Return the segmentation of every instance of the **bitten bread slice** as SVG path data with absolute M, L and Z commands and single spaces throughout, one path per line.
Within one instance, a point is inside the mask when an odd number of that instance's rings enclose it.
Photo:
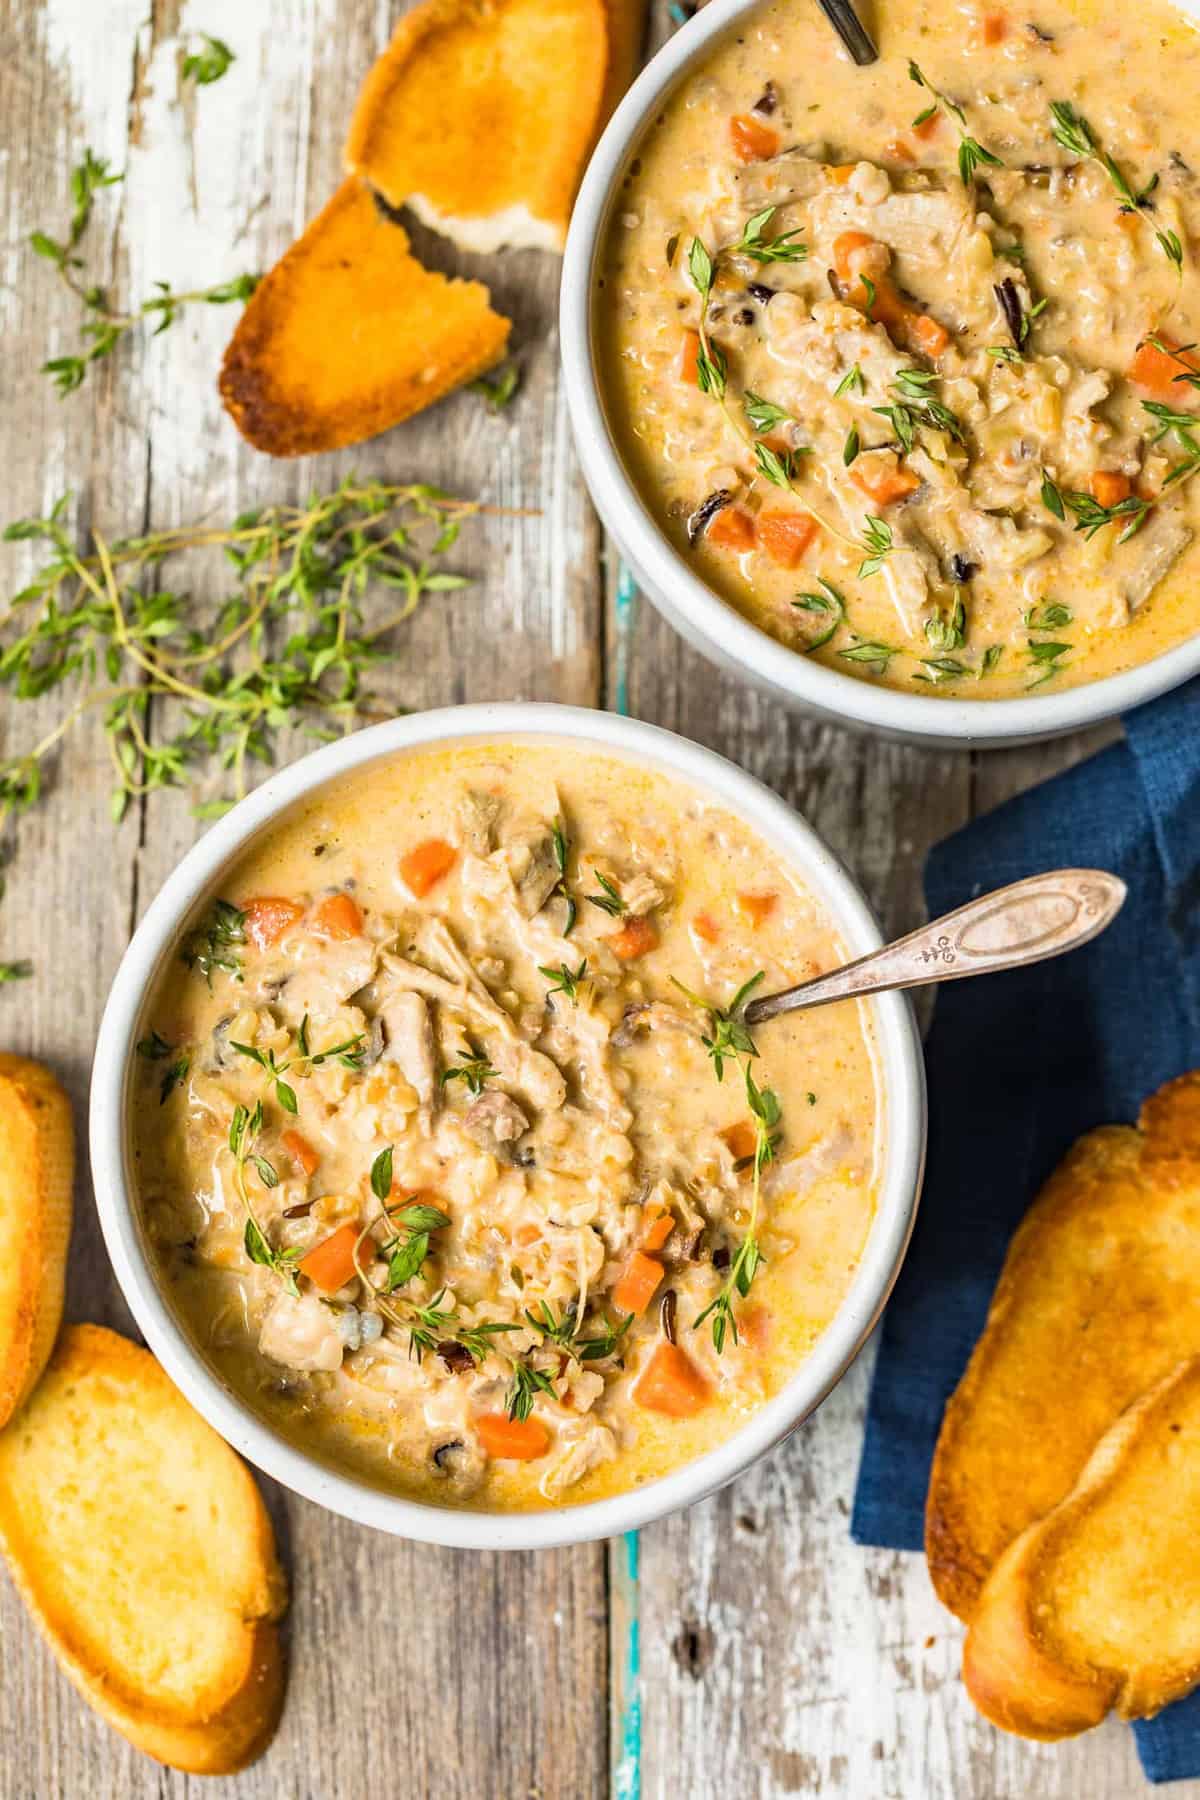
M 268 1516 L 247 1468 L 179 1394 L 150 1354 L 104 1327 L 68 1326 L 28 1405 L 0 1436 L 0 1541 L 15 1581 L 68 1676 L 93 1707 L 142 1751 L 181 1770 L 207 1774 L 235 1772 L 261 1753 L 275 1731 L 283 1698 L 283 1667 L 276 1622 L 286 1603 Z
M 1090 1729 L 1114 1707 L 1124 1718 L 1147 1717 L 1200 1683 L 1200 1358 L 1193 1357 L 1159 1383 L 1124 1413 L 1095 1449 L 1070 1495 L 1008 1547 L 984 1586 L 964 1649 L 964 1679 L 975 1705 L 996 1725 L 1024 1736 L 1052 1740 Z
M 393 426 L 489 368 L 504 354 L 510 323 L 491 309 L 487 290 L 481 283 L 450 279 L 427 269 L 412 255 L 405 229 L 385 216 L 366 187 L 354 179 L 345 181 L 327 205 L 259 286 L 244 311 L 225 355 L 219 383 L 222 399 L 242 434 L 257 448 L 279 457 L 321 452 L 360 442 Z
M 49 1357 L 61 1318 L 67 1254 L 71 1229 L 74 1141 L 69 1101 L 54 1076 L 42 1065 L 18 1056 L 0 1053 L 0 1427 L 4 1426 L 31 1392 Z
M 605 0 L 427 0 L 402 17 L 390 44 L 366 78 L 351 124 L 345 155 L 347 169 L 369 183 L 395 208 L 406 204 L 425 222 L 469 250 L 489 253 L 506 245 L 561 250 L 575 193 L 609 93 L 609 26 Z M 623 39 L 619 54 L 627 58 L 632 29 L 626 23 L 627 0 L 618 0 Z
M 932 1469 L 926 1515 L 926 1550 L 934 1585 L 943 1602 L 963 1619 L 971 1619 L 983 1584 L 998 1557 L 1029 1524 L 1047 1513 L 1071 1490 L 1095 1444 L 1126 1406 L 1186 1357 L 1200 1353 L 1200 1073 L 1191 1073 L 1167 1085 L 1143 1106 L 1139 1127 L 1104 1127 L 1079 1140 L 1053 1175 L 1014 1236 L 982 1335 L 944 1417 Z

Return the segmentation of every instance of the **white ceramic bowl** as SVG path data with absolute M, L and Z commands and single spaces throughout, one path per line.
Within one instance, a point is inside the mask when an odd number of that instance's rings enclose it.
M 90 1131 L 94 1185 L 105 1239 L 122 1291 L 150 1347 L 184 1394 L 217 1431 L 252 1462 L 295 1492 L 359 1522 L 414 1539 L 468 1548 L 532 1548 L 612 1536 L 685 1505 L 723 1485 L 802 1421 L 840 1378 L 870 1333 L 898 1272 L 911 1230 L 923 1165 L 925 1118 L 923 1064 L 911 1009 L 900 994 L 880 996 L 875 1015 L 886 1116 L 886 1162 L 878 1209 L 855 1279 L 834 1321 L 782 1391 L 720 1448 L 651 1484 L 610 1500 L 533 1514 L 506 1515 L 425 1505 L 388 1493 L 310 1457 L 256 1416 L 208 1366 L 165 1300 L 132 1194 L 128 1145 L 128 1088 L 142 1006 L 191 909 L 251 840 L 297 801 L 330 781 L 414 747 L 481 738 L 569 740 L 673 775 L 719 801 L 763 834 L 827 908 L 853 957 L 879 945 L 880 935 L 869 908 L 844 870 L 807 825 L 763 786 L 720 757 L 663 730 L 607 714 L 551 705 L 503 704 L 451 708 L 394 720 L 329 745 L 276 774 L 210 829 L 177 868 L 149 907 L 118 969 L 101 1025 L 92 1077 Z
M 609 420 L 594 347 L 593 321 L 597 302 L 596 267 L 627 165 L 664 99 L 729 29 L 755 10 L 761 0 L 714 0 L 659 51 L 619 105 L 591 159 L 572 217 L 562 280 L 560 332 L 566 392 L 581 464 L 596 507 L 647 595 L 678 631 L 708 657 L 796 709 L 907 741 L 945 748 L 1003 747 L 1061 735 L 1124 712 L 1174 687 L 1200 671 L 1200 635 L 1133 670 L 1060 693 L 1003 701 L 961 701 L 911 694 L 842 674 L 784 646 L 750 623 L 703 581 L 663 534 L 624 468 Z M 1197 0 L 1180 0 L 1180 10 L 1195 18 Z

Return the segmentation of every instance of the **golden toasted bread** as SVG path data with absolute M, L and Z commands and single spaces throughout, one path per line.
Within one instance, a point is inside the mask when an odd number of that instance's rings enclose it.
M 348 180 L 259 286 L 246 308 L 225 354 L 219 384 L 223 401 L 242 434 L 257 448 L 280 457 L 337 449 L 372 437 L 417 412 L 494 364 L 503 354 L 511 325 L 490 308 L 487 289 L 480 283 L 449 279 L 425 268 L 411 253 L 406 231 L 384 215 L 367 188 L 354 179 Z
M 1125 1718 L 1145 1717 L 1186 1694 L 1200 1682 L 1200 1415 L 1200 1358 L 1192 1358 L 1173 1371 L 1126 1411 L 1098 1444 L 1071 1493 L 1042 1520 L 1026 1529 L 1005 1551 L 983 1587 L 964 1648 L 964 1680 L 975 1704 L 993 1723 L 1023 1736 L 1052 1740 L 1090 1729 L 1114 1708 Z
M 1182 1359 L 1200 1352 L 1200 1072 L 1170 1083 L 1144 1105 L 1138 1128 L 1105 1127 L 1083 1137 L 1052 1176 L 1013 1238 L 980 1341 L 945 1414 L 931 1473 L 926 1516 L 926 1548 L 932 1580 L 942 1601 L 963 1619 L 971 1619 L 983 1584 L 997 1559 L 1028 1525 L 1048 1512 L 1070 1491 L 1093 1448 L 1121 1412 Z
M 0 1429 L 30 1394 L 49 1357 L 61 1318 L 67 1253 L 71 1228 L 74 1143 L 70 1104 L 56 1079 L 45 1067 L 19 1056 L 0 1053 Z
M 285 1607 L 285 1590 L 267 1514 L 247 1468 L 180 1395 L 149 1353 L 100 1326 L 68 1326 L 32 1398 L 0 1436 L 0 1541 L 13 1577 L 66 1674 L 95 1709 L 139 1748 L 162 1762 L 195 1773 L 232 1773 L 259 1755 L 274 1733 L 283 1700 L 283 1667 L 276 1621 Z
M 597 136 L 631 83 L 640 63 L 647 22 L 647 0 L 605 0 L 608 35 L 608 68 L 598 123 Z
M 608 92 L 609 31 L 605 0 L 429 0 L 403 15 L 389 46 L 368 75 L 353 116 L 345 153 L 346 168 L 372 185 L 395 208 L 406 204 L 425 222 L 467 249 L 487 253 L 507 245 L 561 250 L 583 165 L 597 134 Z M 622 30 L 621 55 L 628 60 L 633 29 L 626 17 L 629 0 L 614 0 Z

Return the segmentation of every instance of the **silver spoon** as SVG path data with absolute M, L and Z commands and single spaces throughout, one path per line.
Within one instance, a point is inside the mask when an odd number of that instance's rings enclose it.
M 781 1014 L 872 993 L 911 988 L 1034 964 L 1085 944 L 1108 927 L 1119 912 L 1127 896 L 1126 884 L 1115 875 L 1101 870 L 1065 869 L 1040 874 L 982 896 L 878 950 L 800 985 L 750 1001 L 743 1014 L 750 1028 Z
M 834 28 L 853 61 L 860 66 L 868 65 L 878 60 L 878 51 L 871 38 L 862 24 L 850 0 L 819 0 L 820 8 Z

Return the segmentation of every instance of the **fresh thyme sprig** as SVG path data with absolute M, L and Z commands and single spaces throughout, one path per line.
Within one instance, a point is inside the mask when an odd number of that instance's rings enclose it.
M 823 577 L 817 577 L 817 583 L 822 592 L 805 591 L 798 594 L 791 604 L 797 610 L 823 615 L 831 620 L 826 629 L 803 646 L 804 652 L 810 654 L 828 644 L 835 635 L 846 616 L 847 607 L 845 599 L 837 589 Z
M 860 580 L 866 579 L 880 571 L 894 547 L 893 532 L 887 522 L 877 515 L 868 515 L 863 528 L 861 547 L 866 553 L 857 573 Z
M 751 1059 L 759 1054 L 742 1016 L 745 1007 L 754 991 L 765 978 L 765 972 L 760 970 L 740 986 L 726 1008 L 695 993 L 672 976 L 672 983 L 692 1005 L 707 1014 L 708 1029 L 702 1036 L 701 1041 L 712 1062 L 717 1081 L 723 1081 L 726 1061 L 743 1056 Z
M 790 414 L 776 404 L 748 389 L 742 395 L 743 410 L 752 428 L 759 433 L 769 432 L 777 425 L 793 422 Z
M 362 1068 L 361 1046 L 366 1034 L 360 1033 L 331 1045 L 318 1052 L 312 1052 L 308 1034 L 308 1018 L 305 1014 L 297 1033 L 295 1051 L 280 1062 L 273 1050 L 263 1051 L 254 1046 L 230 1039 L 230 1048 L 259 1067 L 264 1073 L 279 1105 L 287 1113 L 294 1116 L 298 1111 L 298 1101 L 294 1087 L 282 1078 L 292 1072 L 293 1080 L 306 1077 L 314 1070 L 332 1061 L 355 1072 Z
M 770 240 L 765 239 L 763 234 L 778 208 L 772 204 L 746 221 L 739 239 L 728 247 L 731 253 L 745 254 L 761 264 L 782 263 L 796 263 L 806 260 L 808 255 L 807 245 L 797 241 L 799 230 L 792 230 L 781 234 Z
M 224 41 L 207 33 L 198 33 L 202 47 L 187 54 L 182 65 L 182 78 L 193 80 L 199 85 L 211 85 L 222 78 L 236 59 L 235 54 Z
M 781 1108 L 774 1090 L 757 1086 L 750 1064 L 746 1062 L 743 1067 L 746 1095 L 755 1135 L 754 1147 L 750 1160 L 752 1172 L 752 1199 L 746 1232 L 733 1259 L 728 1278 L 714 1299 L 692 1322 L 695 1330 L 710 1319 L 713 1344 L 718 1355 L 722 1354 L 728 1334 L 738 1343 L 738 1328 L 734 1302 L 736 1297 L 747 1298 L 762 1259 L 758 1233 L 762 1172 L 775 1155 L 778 1142 Z
M 898 652 L 898 648 L 876 640 L 857 639 L 853 645 L 838 652 L 840 658 L 865 667 L 870 673 L 880 676 L 886 675 L 891 660 Z
M 1042 502 L 1055 518 L 1065 522 L 1068 509 L 1074 517 L 1074 528 L 1089 541 L 1101 530 L 1110 525 L 1122 523 L 1123 527 L 1116 541 L 1120 546 L 1139 531 L 1155 502 L 1133 494 L 1112 505 L 1103 505 L 1091 494 L 1085 491 L 1061 489 L 1044 470 L 1041 492 Z M 1164 485 L 1178 480 L 1200 468 L 1200 452 L 1196 457 L 1172 471 Z
M 959 133 L 958 170 L 964 186 L 970 186 L 979 166 L 1003 167 L 1002 159 L 983 145 L 970 133 L 963 108 L 930 83 L 914 60 L 910 60 L 908 67 L 909 79 L 932 96 L 932 104 L 919 113 L 913 121 L 915 127 L 933 116 L 939 110 L 950 119 Z
M 222 971 L 239 983 L 242 979 L 242 962 L 237 950 L 246 943 L 244 913 L 229 901 L 219 898 L 214 901 L 205 919 L 184 941 L 180 956 L 185 966 L 202 974 L 211 990 L 215 971 Z
M 562 930 L 563 937 L 569 936 L 576 924 L 578 913 L 577 903 L 569 888 L 569 864 L 572 845 L 562 819 L 556 819 L 552 829 L 553 851 L 558 879 L 548 898 L 561 897 L 565 904 L 565 920 Z
M 729 1277 L 713 1301 L 692 1321 L 694 1330 L 710 1319 L 714 1348 L 721 1355 L 728 1334 L 738 1342 L 738 1330 L 734 1307 L 735 1297 L 746 1298 L 762 1259 L 758 1236 L 762 1173 L 776 1153 L 782 1112 L 778 1098 L 772 1089 L 758 1087 L 751 1065 L 759 1053 L 743 1016 L 749 997 L 766 976 L 760 970 L 739 988 L 726 1008 L 697 995 L 672 978 L 679 991 L 707 1016 L 707 1030 L 701 1037 L 718 1081 L 723 1081 L 726 1062 L 735 1060 L 740 1067 L 755 1135 L 754 1149 L 749 1161 L 752 1171 L 752 1197 L 746 1232 L 731 1265 Z
M 295 1298 L 299 1296 L 296 1266 L 305 1253 L 298 1245 L 282 1250 L 276 1250 L 256 1215 L 247 1188 L 247 1166 L 252 1165 L 265 1188 L 272 1189 L 280 1184 L 274 1166 L 255 1148 L 263 1126 L 263 1107 L 260 1099 L 251 1110 L 239 1102 L 234 1109 L 228 1133 L 228 1146 L 235 1163 L 235 1185 L 247 1217 L 243 1239 L 245 1251 L 251 1262 L 269 1268 L 282 1282 L 286 1291 Z
M 698 328 L 697 383 L 701 392 L 716 399 L 730 428 L 754 459 L 758 473 L 773 484 L 793 492 L 804 511 L 835 539 L 846 544 L 850 540 L 828 519 L 815 509 L 795 485 L 795 457 L 805 452 L 791 449 L 782 455 L 755 440 L 729 405 L 728 390 L 729 366 L 725 351 L 712 340 L 709 329 L 709 307 L 721 255 L 744 245 L 747 235 L 757 223 L 759 230 L 775 209 L 769 208 L 746 223 L 739 244 L 726 246 L 713 255 L 699 237 L 693 237 L 688 257 L 688 274 L 701 302 Z M 752 409 L 770 408 L 773 424 L 789 416 L 756 394 L 746 393 L 742 402 L 753 424 Z M 755 425 L 756 430 L 771 428 Z
M 176 292 L 166 282 L 155 282 L 158 292 L 131 311 L 113 309 L 102 286 L 85 282 L 78 273 L 85 265 L 78 251 L 91 220 L 97 192 L 123 181 L 123 173 L 113 171 L 105 159 L 97 157 L 89 147 L 70 177 L 73 209 L 66 235 L 59 239 L 39 229 L 30 234 L 30 244 L 37 255 L 50 262 L 83 307 L 82 345 L 76 353 L 48 359 L 40 371 L 50 375 L 62 396 L 81 387 L 92 364 L 110 356 L 123 337 L 137 326 L 151 323 L 157 336 L 170 327 L 185 307 L 197 303 L 221 305 L 248 299 L 258 284 L 259 276 L 246 273 L 204 289 Z M 222 53 L 232 62 L 232 54 L 217 39 L 206 40 L 215 50 L 200 54 L 192 71 L 185 62 L 184 73 L 209 82 L 223 74 L 228 62 L 215 73 L 200 74 L 197 69 L 213 70 Z
M 965 435 L 958 417 L 932 394 L 933 384 L 940 379 L 936 373 L 915 368 L 904 368 L 897 371 L 893 387 L 894 402 L 888 406 L 875 406 L 871 410 L 889 421 L 904 453 L 912 450 L 919 427 L 946 433 L 960 444 L 965 442 Z
M 509 1419 L 518 1422 L 524 1422 L 530 1417 L 536 1396 L 542 1392 L 554 1397 L 554 1388 L 549 1374 L 524 1360 L 513 1362 L 510 1385 L 506 1397 L 506 1408 Z
M 497 414 L 505 410 L 518 392 L 520 384 L 520 372 L 516 366 L 510 366 L 494 377 L 481 376 L 467 384 L 467 389 L 484 400 L 489 412 Z
M 454 1081 L 461 1080 L 473 1096 L 479 1096 L 482 1092 L 486 1081 L 495 1077 L 497 1072 L 485 1056 L 472 1047 L 460 1052 L 458 1065 L 442 1070 L 438 1083 L 444 1088 Z
M 627 910 L 626 904 L 614 884 L 599 871 L 595 870 L 595 876 L 600 888 L 600 893 L 586 896 L 590 904 L 612 917 L 622 916 Z
M 45 516 L 19 519 L 4 530 L 3 541 L 43 544 L 47 558 L 11 601 L 0 649 L 0 685 L 20 700 L 38 700 L 59 689 L 70 697 L 59 721 L 28 749 L 0 762 L 0 826 L 39 801 L 42 767 L 89 710 L 101 709 L 114 778 L 110 811 L 118 821 L 131 802 L 161 788 L 182 786 L 206 760 L 225 772 L 233 794 L 197 806 L 199 816 L 212 817 L 245 793 L 250 762 L 271 762 L 279 730 L 294 724 L 321 738 L 350 729 L 361 718 L 385 711 L 365 688 L 370 670 L 394 655 L 389 636 L 428 595 L 459 590 L 466 582 L 441 566 L 464 521 L 482 509 L 423 485 L 396 486 L 349 477 L 338 487 L 299 506 L 270 506 L 244 514 L 230 525 L 182 527 L 109 542 L 94 533 L 92 554 L 80 553 L 67 526 L 65 496 Z M 218 607 L 200 604 L 186 588 L 168 585 L 170 560 L 193 550 L 220 559 L 234 592 Z M 164 701 L 178 701 L 182 709 L 160 735 L 153 729 Z M 388 594 L 394 605 L 367 607 L 375 593 Z
M 538 970 L 550 984 L 547 990 L 547 998 L 559 992 L 574 1005 L 578 1005 L 578 987 L 587 977 L 587 960 L 585 957 L 574 971 L 564 963 L 560 963 L 557 968 L 539 965 Z
M 833 397 L 836 398 L 855 393 L 862 394 L 865 390 L 865 380 L 860 367 L 856 361 L 838 383 L 833 392 Z
M 1156 173 L 1142 189 L 1136 191 L 1112 155 L 1100 146 L 1089 124 L 1069 102 L 1051 102 L 1050 107 L 1053 140 L 1071 155 L 1096 162 L 1107 174 L 1119 198 L 1122 212 L 1144 216 L 1151 208 L 1151 196 L 1158 185 L 1159 177 Z M 1154 234 L 1159 247 L 1181 277 L 1184 257 L 1181 240 L 1175 231 L 1156 228 Z

